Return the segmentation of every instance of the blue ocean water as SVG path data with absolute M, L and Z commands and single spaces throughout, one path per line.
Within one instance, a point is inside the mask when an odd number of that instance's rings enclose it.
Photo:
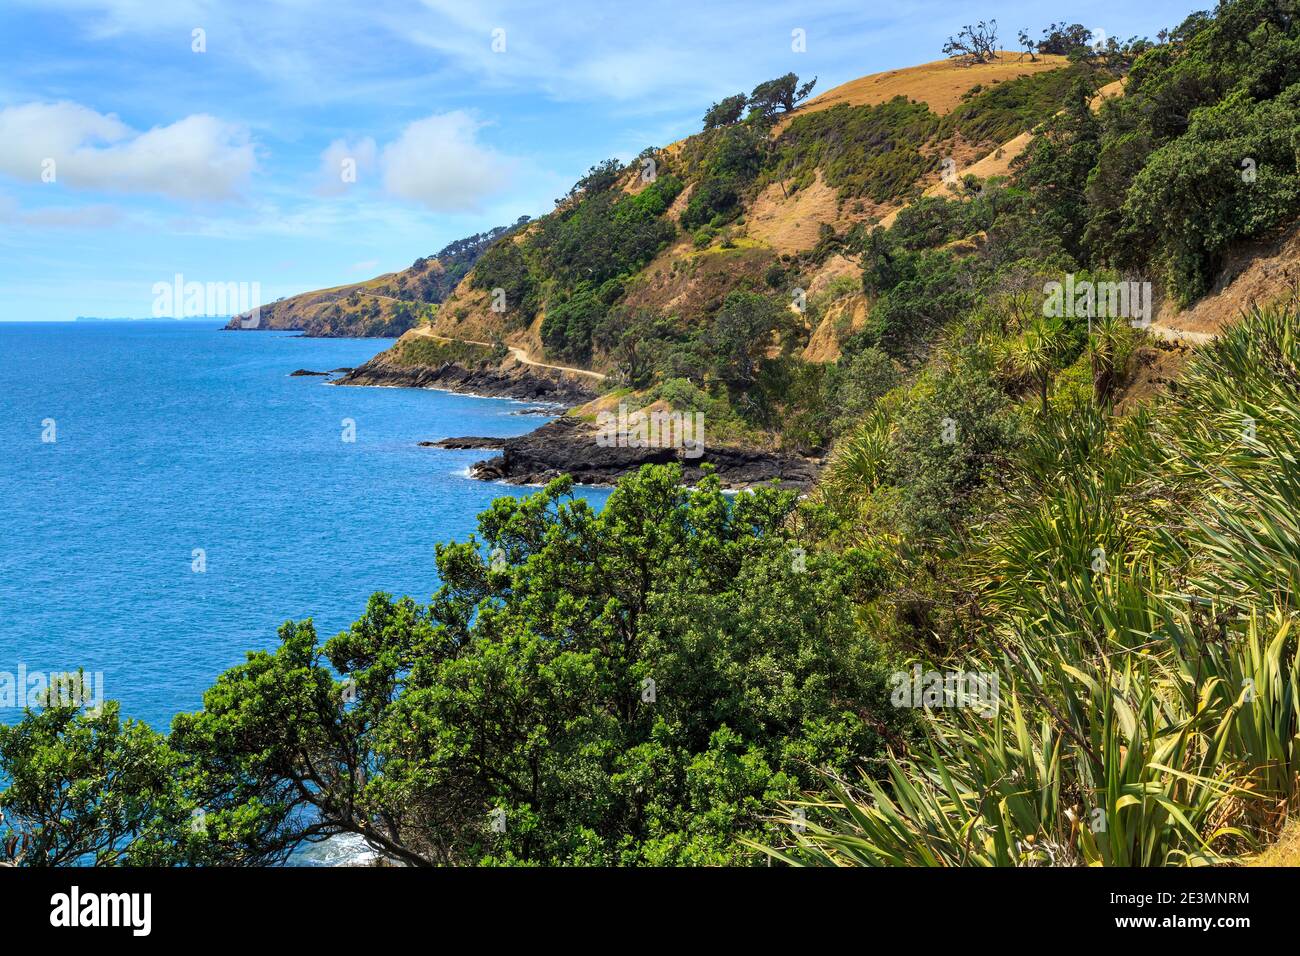
M 361 614 L 370 593 L 380 590 L 427 600 L 438 584 L 432 555 L 436 541 L 466 538 L 493 497 L 530 491 L 470 480 L 466 468 L 485 453 L 420 448 L 417 442 L 456 435 L 513 435 L 538 427 L 544 418 L 517 415 L 520 403 L 415 389 L 333 387 L 314 377 L 289 377 L 296 368 L 324 370 L 358 365 L 391 344 L 381 340 L 308 339 L 277 332 L 222 332 L 212 323 L 163 321 L 59 324 L 0 324 L 0 672 L 102 672 L 105 698 L 121 700 L 123 713 L 165 730 L 176 713 L 200 707 L 202 690 L 250 649 L 273 647 L 280 622 L 312 616 L 322 636 L 333 635 Z M 590 489 L 583 494 L 599 507 L 609 492 Z M 195 549 L 203 549 L 207 570 L 194 572 Z M 346 418 L 355 423 L 355 442 L 345 442 Z M 41 441 L 52 418 L 55 442 Z M 0 708 L 0 721 L 20 716 Z

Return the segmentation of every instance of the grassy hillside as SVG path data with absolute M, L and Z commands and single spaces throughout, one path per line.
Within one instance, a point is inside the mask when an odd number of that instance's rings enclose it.
M 508 342 L 544 361 L 610 372 L 610 383 L 651 402 L 668 390 L 679 397 L 696 395 L 698 408 L 724 406 L 783 447 L 804 453 L 826 448 L 834 436 L 825 411 L 835 402 L 842 345 L 865 325 L 868 300 L 862 284 L 862 257 L 872 225 L 918 199 L 925 189 L 1063 110 L 1073 94 L 1086 95 L 1115 79 L 1114 66 L 1105 58 L 1040 57 L 1032 61 L 1004 53 L 993 63 L 967 67 L 950 61 L 865 79 L 832 91 L 798 108 L 721 123 L 663 149 L 648 149 L 628 167 L 612 160 L 594 166 L 549 214 L 489 249 L 431 321 L 436 332 L 451 338 Z
M 278 300 L 261 307 L 257 325 L 251 327 L 249 315 L 235 316 L 227 327 L 232 329 L 249 328 L 301 331 L 310 336 L 335 337 L 396 337 L 414 326 L 431 321 L 436 314 L 436 306 L 446 299 L 492 243 L 527 221 L 525 217 L 512 227 L 500 227 L 451 243 L 433 256 L 418 259 L 406 270 L 387 274 L 362 282 L 313 291 Z

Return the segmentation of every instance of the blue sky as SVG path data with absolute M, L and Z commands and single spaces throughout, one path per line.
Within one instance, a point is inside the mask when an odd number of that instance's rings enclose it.
M 4 0 L 0 22 L 0 320 L 66 320 L 77 315 L 148 316 L 159 281 L 259 282 L 264 300 L 398 270 L 456 238 L 547 210 L 592 163 L 612 155 L 626 159 L 695 131 L 710 102 L 790 70 L 818 78 L 818 92 L 861 75 L 938 59 L 944 39 L 966 22 L 995 16 L 1006 48 L 1023 25 L 1037 35 L 1050 19 L 1034 2 L 775 2 L 764 0 L 494 2 L 490 0 Z M 1160 0 L 1139 4 L 1105 1 L 1051 7 L 1051 18 L 1067 18 L 1115 36 L 1149 35 L 1180 22 L 1193 6 Z M 791 50 L 796 28 L 806 34 L 806 52 Z

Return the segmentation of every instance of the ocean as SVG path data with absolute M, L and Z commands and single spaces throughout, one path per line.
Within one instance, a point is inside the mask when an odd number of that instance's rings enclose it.
M 421 448 L 417 442 L 458 435 L 508 436 L 529 431 L 548 419 L 519 413 L 522 403 L 415 389 L 334 387 L 317 377 L 290 377 L 294 369 L 326 370 L 359 365 L 392 343 L 385 340 L 306 339 L 287 332 L 221 332 L 217 322 L 0 323 L 0 672 L 61 672 L 79 669 L 102 677 L 104 698 L 120 700 L 123 714 L 165 730 L 176 713 L 200 708 L 202 691 L 224 670 L 243 661 L 246 650 L 273 647 L 282 621 L 312 617 L 324 638 L 361 616 L 370 593 L 381 591 L 427 600 L 437 586 L 434 543 L 468 536 L 491 499 L 533 490 L 471 480 L 466 469 L 489 453 Z M 599 507 L 609 491 L 589 488 L 581 493 Z M 0 707 L 0 720 L 15 721 L 22 712 Z

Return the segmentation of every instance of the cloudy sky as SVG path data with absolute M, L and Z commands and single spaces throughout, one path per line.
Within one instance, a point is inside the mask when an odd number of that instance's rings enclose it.
M 65 320 L 78 315 L 147 316 L 158 281 L 261 282 L 263 300 L 400 269 L 454 239 L 548 209 L 592 163 L 611 155 L 625 159 L 694 131 L 710 102 L 792 69 L 824 89 L 861 75 L 938 59 L 944 39 L 969 21 L 996 16 L 1008 48 L 1022 25 L 1037 35 L 1048 22 L 1037 2 L 691 0 L 687 2 L 424 0 L 3 0 L 0 26 L 0 320 Z M 1119 36 L 1148 35 L 1179 22 L 1193 8 L 1186 0 L 1100 1 L 1054 6 L 1049 13 Z M 795 29 L 806 35 L 806 51 L 792 50 Z

